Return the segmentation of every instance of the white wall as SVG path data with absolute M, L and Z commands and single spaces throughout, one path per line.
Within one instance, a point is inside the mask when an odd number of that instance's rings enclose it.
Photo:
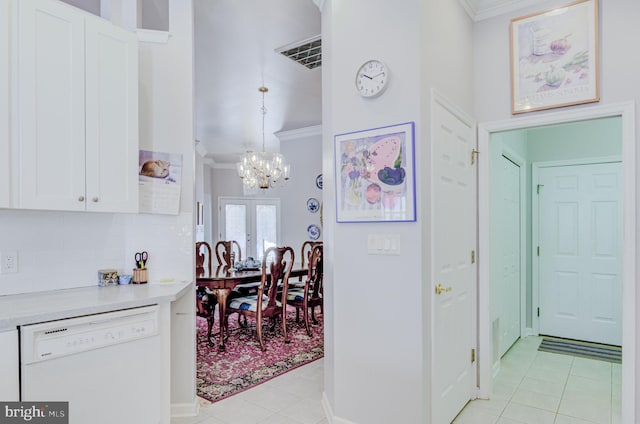
M 543 2 L 530 8 L 476 23 L 474 31 L 474 68 L 475 112 L 479 122 L 490 122 L 510 119 L 510 69 L 508 29 L 510 19 L 540 10 L 548 9 L 566 4 L 563 0 Z M 627 47 L 629 42 L 640 38 L 640 27 L 637 23 L 637 18 L 640 14 L 640 2 L 633 0 L 619 0 L 615 2 L 601 1 L 599 15 L 600 49 L 600 105 L 632 101 L 637 104 L 640 99 L 640 82 L 634 72 L 640 65 L 640 59 L 637 55 L 629 54 Z M 640 394 L 640 368 L 636 357 L 636 394 Z M 554 109 L 535 113 L 540 115 L 555 114 Z M 636 128 L 640 121 L 638 117 L 639 112 L 636 107 Z M 591 105 L 573 106 L 574 109 L 587 108 Z M 636 149 L 636 164 L 639 160 L 640 149 Z M 640 298 L 635 298 L 636 305 L 640 304 Z M 636 257 L 635 262 L 639 263 L 640 257 Z M 638 134 L 636 130 L 636 144 L 638 141 Z M 637 342 L 640 347 L 640 339 L 636 338 Z M 636 188 L 640 186 L 636 180 Z M 636 216 L 636 223 L 640 217 Z
M 313 223 L 322 229 L 320 221 L 320 212 L 312 213 L 307 210 L 307 200 L 314 197 L 322 203 L 323 197 L 323 190 L 317 188 L 315 182 L 318 175 L 322 173 L 322 136 L 320 126 L 278 133 L 277 135 L 280 140 L 281 152 L 292 167 L 290 181 L 280 190 L 281 196 L 281 232 L 282 244 L 293 247 L 296 257 L 296 261 L 300 261 L 300 249 L 303 242 L 310 239 L 307 233 L 307 227 Z M 322 232 L 318 240 L 322 241 Z
M 210 178 L 210 182 L 212 202 L 211 230 L 212 234 L 212 239 L 214 243 L 220 240 L 219 220 L 218 197 L 243 197 L 242 183 L 235 168 L 214 168 L 211 169 Z
M 430 414 L 430 371 L 431 328 L 429 202 L 429 127 L 431 87 L 468 112 L 472 107 L 471 62 L 471 21 L 458 2 L 440 0 L 429 2 L 415 0 L 399 2 L 357 0 L 348 2 L 325 1 L 322 12 L 323 41 L 323 111 L 324 240 L 327 261 L 325 274 L 325 404 L 334 416 L 334 422 L 371 424 L 395 422 L 428 423 Z M 335 134 L 378 127 L 408 121 L 416 121 L 416 178 L 418 214 L 416 223 L 335 223 L 335 166 L 333 140 Z M 356 70 L 361 63 L 372 58 L 382 59 L 390 69 L 391 80 L 387 90 L 381 97 L 369 100 L 358 97 L 353 86 Z M 368 234 L 398 234 L 401 241 L 401 256 L 369 256 L 366 249 Z
M 323 36 L 323 109 L 324 211 L 325 269 L 325 309 L 328 320 L 325 324 L 325 391 L 334 415 L 345 422 L 362 423 L 423 422 L 422 351 L 422 327 L 421 280 L 418 267 L 408 266 L 420 263 L 420 239 L 419 223 L 335 224 L 335 162 L 333 156 L 333 135 L 341 133 L 398 123 L 419 120 L 420 88 L 420 49 L 419 28 L 420 2 L 416 0 L 397 2 L 357 0 L 348 2 L 326 1 L 322 12 Z M 372 100 L 363 100 L 356 92 L 354 86 L 355 72 L 362 63 L 371 58 L 378 58 L 386 63 L 392 78 L 384 95 Z M 402 255 L 370 257 L 366 250 L 368 234 L 391 233 L 400 235 Z M 402 305 L 402 314 L 388 311 Z M 375 28 L 393 28 L 393 31 L 376 31 Z

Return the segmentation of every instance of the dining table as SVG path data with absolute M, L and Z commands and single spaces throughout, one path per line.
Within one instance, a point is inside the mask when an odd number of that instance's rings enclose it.
M 249 283 L 260 282 L 262 277 L 262 272 L 261 268 L 256 268 L 237 270 L 235 268 L 224 266 L 220 266 L 209 275 L 206 271 L 195 279 L 197 287 L 204 287 L 208 289 L 217 296 L 220 328 L 218 348 L 220 352 L 225 350 L 225 330 L 224 326 L 226 311 L 226 305 L 228 296 L 236 286 Z M 300 263 L 294 263 L 290 272 L 289 278 L 304 277 L 308 272 L 308 268 Z M 266 268 L 267 278 L 269 278 L 269 267 Z M 286 308 L 286 301 L 282 306 Z

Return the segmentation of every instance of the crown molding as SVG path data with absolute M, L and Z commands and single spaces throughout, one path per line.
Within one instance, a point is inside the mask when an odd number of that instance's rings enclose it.
M 322 135 L 322 125 L 317 125 L 296 129 L 277 132 L 273 134 L 281 141 L 285 141 L 298 139 L 307 137 L 316 136 Z
M 199 140 L 196 140 L 195 150 L 198 155 L 204 158 L 208 153 L 208 151 L 207 150 Z
M 320 12 L 322 12 L 325 1 L 326 0 L 312 0 L 315 5 L 319 8 Z
M 471 18 L 471 19 L 475 21 L 475 17 L 477 13 L 476 11 L 475 4 L 471 1 L 473 0 L 459 0 L 459 2 L 464 9 Z
M 474 22 L 477 22 L 488 19 L 503 15 L 511 14 L 512 12 L 536 5 L 540 4 L 540 0 L 512 0 L 510 1 L 506 1 L 501 4 L 482 8 L 475 11 L 473 18 Z M 467 2 L 470 0 L 462 0 Z
M 521 9 L 540 4 L 540 0 L 459 0 L 459 2 L 464 9 L 474 22 L 478 22 L 484 20 L 496 17 L 501 15 L 505 15 Z
M 216 163 L 214 160 L 212 165 L 209 166 L 213 169 L 225 169 L 232 170 L 236 171 L 237 169 L 235 163 L 231 164 L 232 163 Z

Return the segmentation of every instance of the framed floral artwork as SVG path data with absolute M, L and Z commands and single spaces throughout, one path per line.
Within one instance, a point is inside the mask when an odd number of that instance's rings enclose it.
M 337 222 L 375 222 L 416 221 L 414 153 L 414 122 L 408 122 L 383 127 L 335 135 L 334 140 L 336 171 L 336 192 Z
M 512 113 L 514 114 L 599 101 L 598 36 L 598 0 L 581 0 L 557 8 L 513 19 L 510 25 L 512 95 Z

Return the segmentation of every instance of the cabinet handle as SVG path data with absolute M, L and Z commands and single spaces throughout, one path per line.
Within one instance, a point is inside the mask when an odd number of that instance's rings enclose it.
M 85 198 L 84 196 L 79 196 L 78 201 L 82 202 L 86 199 Z
M 99 198 L 97 197 L 93 197 L 92 200 L 94 202 L 98 202 L 99 200 Z

